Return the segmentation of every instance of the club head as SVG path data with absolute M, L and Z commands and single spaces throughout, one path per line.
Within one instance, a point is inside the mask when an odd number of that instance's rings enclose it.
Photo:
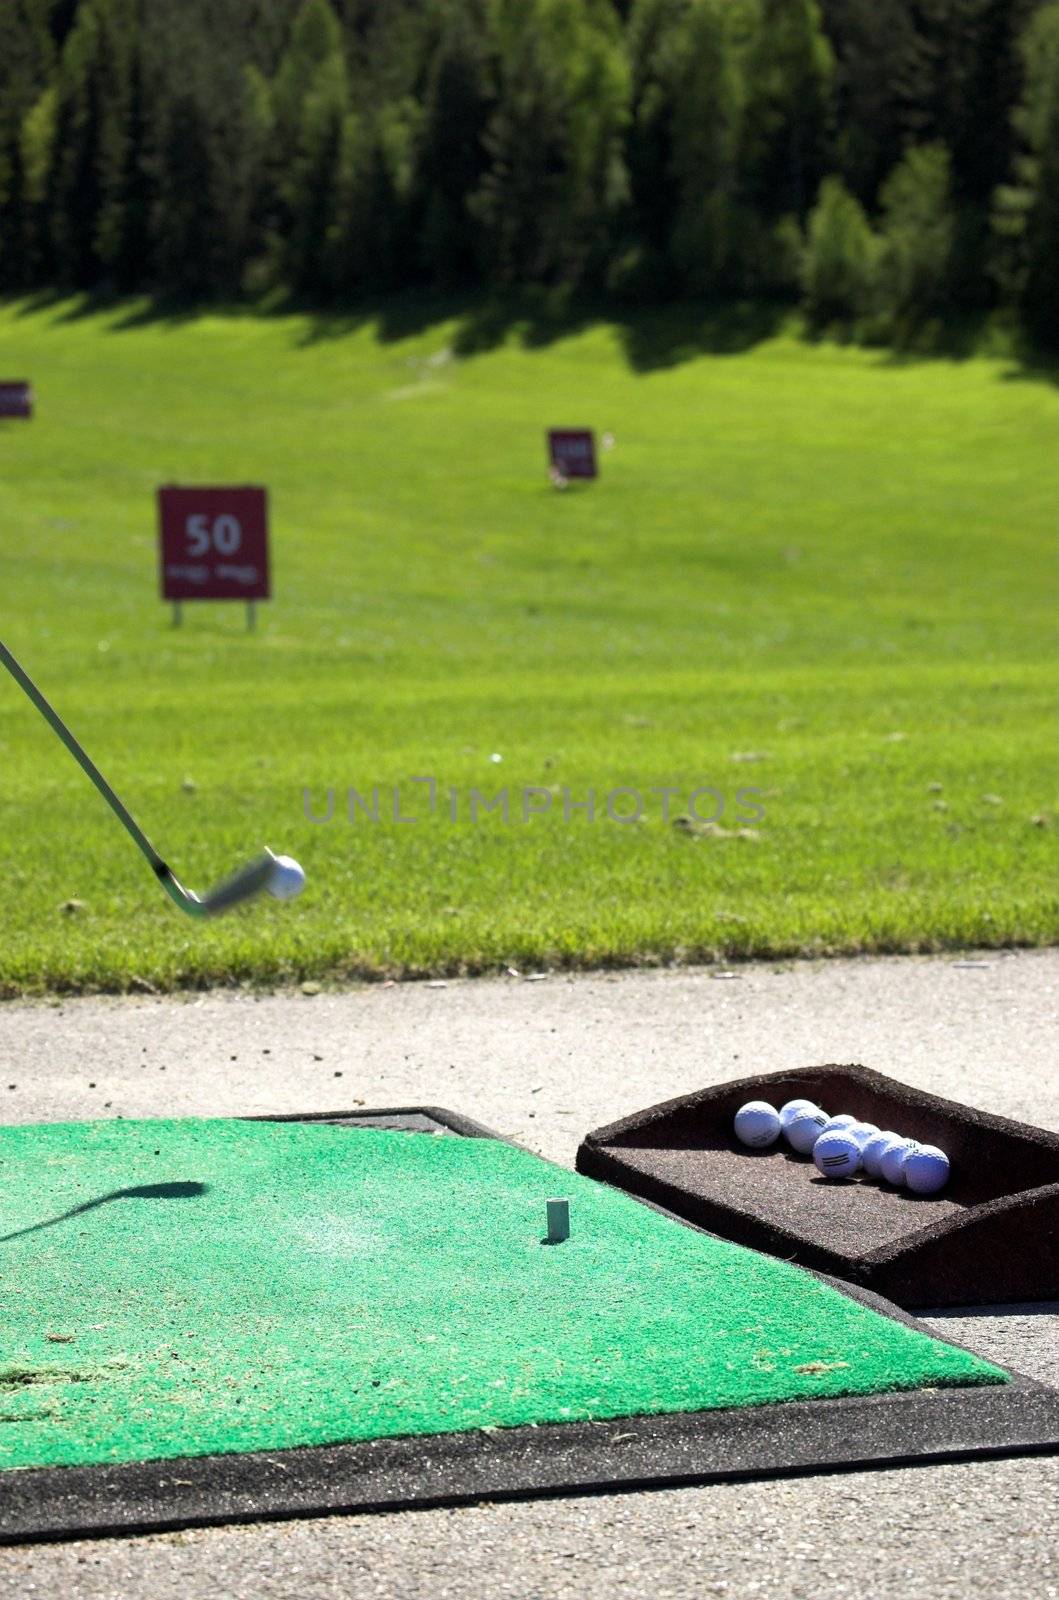
M 266 848 L 262 854 L 239 869 L 201 896 L 183 888 L 169 868 L 163 864 L 158 871 L 159 880 L 176 905 L 186 913 L 197 918 L 208 918 L 228 910 L 248 900 L 268 888 L 277 861 L 273 852 Z

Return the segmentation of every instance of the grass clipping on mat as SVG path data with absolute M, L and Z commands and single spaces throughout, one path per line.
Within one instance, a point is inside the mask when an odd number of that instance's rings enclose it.
M 866 1309 L 798 1269 L 676 1224 L 630 1199 L 501 1142 L 318 1125 L 182 1119 L 33 1125 L 0 1130 L 0 1468 L 103 1463 L 745 1405 L 936 1386 L 1003 1382 L 999 1368 Z M 558 1246 L 544 1245 L 546 1199 L 569 1196 L 572 1237 Z

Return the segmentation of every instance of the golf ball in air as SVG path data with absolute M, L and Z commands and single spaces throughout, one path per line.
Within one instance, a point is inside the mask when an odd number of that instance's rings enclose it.
M 734 1129 L 737 1139 L 746 1146 L 753 1148 L 765 1148 L 773 1144 L 779 1136 L 781 1129 L 780 1115 L 772 1105 L 762 1101 L 752 1101 L 741 1107 L 735 1114 Z
M 889 1143 L 883 1152 L 879 1161 L 881 1176 L 888 1182 L 899 1187 L 903 1181 L 903 1164 L 906 1157 L 911 1151 L 919 1148 L 916 1141 L 898 1137 Z
M 814 1145 L 812 1153 L 815 1166 L 825 1176 L 831 1178 L 848 1178 L 855 1174 L 861 1165 L 860 1147 L 848 1128 L 822 1132 Z
M 908 1151 L 903 1158 L 902 1175 L 905 1186 L 916 1194 L 927 1195 L 936 1193 L 945 1186 L 949 1176 L 950 1166 L 947 1156 L 940 1148 L 929 1145 L 922 1145 Z
M 790 1121 L 784 1130 L 787 1139 L 792 1148 L 800 1154 L 810 1154 L 828 1120 L 826 1113 L 818 1109 L 798 1112 Z
M 879 1178 L 881 1174 L 881 1157 L 886 1147 L 900 1138 L 894 1131 L 886 1130 L 875 1133 L 867 1142 L 862 1151 L 862 1165 L 865 1172 L 870 1178 Z
M 790 1121 L 801 1111 L 815 1111 L 819 1109 L 813 1102 L 803 1098 L 796 1098 L 785 1103 L 780 1109 L 779 1113 L 782 1126 L 785 1130 Z
M 303 869 L 297 861 L 288 856 L 276 856 L 268 886 L 269 892 L 275 897 L 282 900 L 289 900 L 298 896 L 305 887 L 306 877 Z

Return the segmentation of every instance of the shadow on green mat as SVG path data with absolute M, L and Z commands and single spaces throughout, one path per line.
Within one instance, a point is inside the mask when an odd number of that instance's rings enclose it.
M 177 1181 L 127 1187 L 115 1190 L 63 1212 L 54 1217 L 19 1230 L 0 1236 L 0 1244 L 53 1226 L 113 1201 L 123 1199 L 177 1199 L 194 1198 L 207 1192 L 209 1186 L 200 1182 L 181 1182 Z

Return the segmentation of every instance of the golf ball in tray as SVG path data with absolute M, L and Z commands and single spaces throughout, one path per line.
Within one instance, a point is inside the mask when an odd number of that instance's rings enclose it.
M 736 1113 L 734 1121 L 734 1131 L 739 1142 L 750 1148 L 767 1148 L 776 1142 L 781 1130 L 780 1114 L 768 1103 L 761 1101 L 751 1101 L 740 1108 Z
M 811 1155 L 818 1171 L 827 1178 L 847 1179 L 860 1173 L 867 1179 L 881 1180 L 919 1195 L 935 1195 L 946 1185 L 951 1170 L 947 1156 L 939 1147 L 924 1144 L 845 1113 L 831 1116 L 806 1098 L 788 1100 L 778 1111 L 769 1103 L 757 1100 L 746 1103 L 735 1113 L 734 1130 L 737 1140 L 747 1148 L 762 1150 L 774 1146 L 782 1134 L 789 1146 L 799 1154 Z
M 828 1178 L 850 1178 L 861 1168 L 861 1156 L 859 1144 L 848 1128 L 825 1130 L 817 1140 L 812 1150 L 813 1160 L 819 1172 Z
M 901 1168 L 901 1175 L 904 1185 L 914 1193 L 922 1195 L 934 1194 L 944 1187 L 948 1179 L 950 1166 L 947 1156 L 939 1147 L 928 1145 L 920 1145 L 906 1153 Z

